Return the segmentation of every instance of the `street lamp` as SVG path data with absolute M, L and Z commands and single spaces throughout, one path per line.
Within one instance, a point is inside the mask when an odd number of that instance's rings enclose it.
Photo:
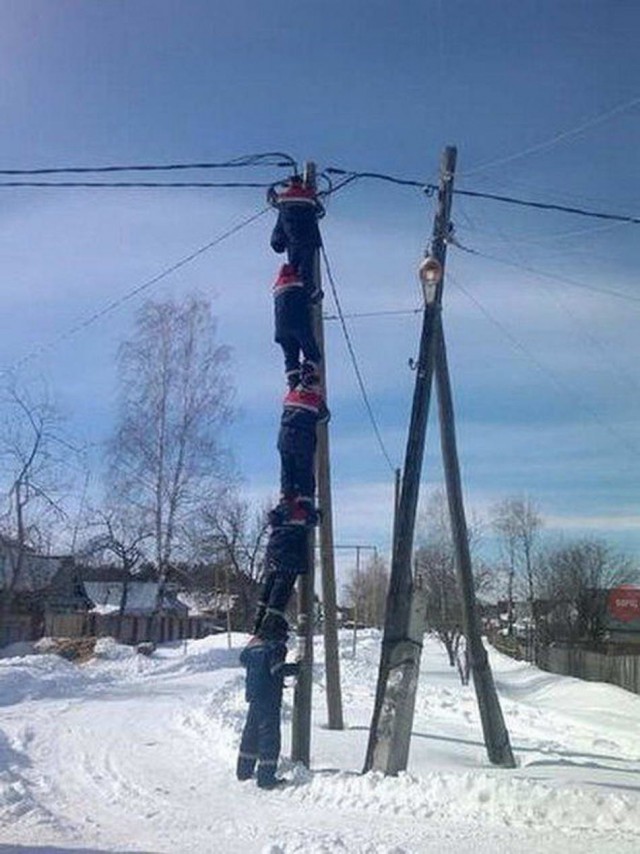
M 443 276 L 443 270 L 442 265 L 438 259 L 429 254 L 423 259 L 418 270 L 418 275 L 422 285 L 425 302 L 429 305 L 433 303 L 436 297 L 437 287 L 441 281 Z

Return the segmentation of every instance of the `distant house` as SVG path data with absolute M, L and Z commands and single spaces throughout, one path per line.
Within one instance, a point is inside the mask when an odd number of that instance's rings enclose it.
M 197 590 L 187 591 L 181 590 L 177 595 L 178 600 L 186 607 L 190 616 L 207 616 L 217 618 L 226 619 L 227 614 L 232 611 L 238 598 L 237 595 L 220 591 L 214 591 L 210 592 Z
M 107 615 L 121 613 L 134 616 L 145 616 L 155 612 L 158 589 L 158 581 L 143 581 L 135 579 L 110 581 L 85 581 L 84 585 L 90 604 L 90 609 L 96 613 Z M 169 588 L 164 593 L 161 609 L 163 613 L 181 617 L 188 615 L 188 607 L 179 600 L 175 592 Z
M 0 646 L 19 640 L 34 640 L 42 636 L 46 613 L 65 613 L 86 611 L 90 603 L 72 557 L 41 555 L 32 550 L 23 550 L 20 571 L 17 572 L 19 551 L 16 543 L 4 537 L 0 537 Z

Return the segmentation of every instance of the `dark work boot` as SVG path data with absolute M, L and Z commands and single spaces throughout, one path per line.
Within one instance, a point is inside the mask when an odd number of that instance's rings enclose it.
M 239 781 L 244 781 L 253 777 L 257 759 L 256 755 L 252 755 L 240 753 L 238 757 L 236 769 L 236 776 Z
M 288 387 L 292 390 L 296 388 L 299 384 L 301 380 L 301 369 L 286 371 L 286 380 Z
M 264 789 L 273 789 L 278 787 L 285 782 L 276 777 L 275 773 L 277 765 L 277 761 L 267 761 L 259 762 L 256 775 L 258 787 Z
M 320 374 L 318 365 L 308 360 L 303 363 L 300 376 L 300 382 L 306 387 L 317 385 L 320 383 Z
M 288 782 L 286 779 L 281 778 L 277 778 L 274 776 L 273 778 L 266 780 L 260 781 L 259 779 L 257 784 L 259 788 L 267 790 L 271 790 L 284 788 Z

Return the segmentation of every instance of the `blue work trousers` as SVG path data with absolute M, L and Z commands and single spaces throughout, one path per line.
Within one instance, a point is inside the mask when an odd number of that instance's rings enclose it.
M 237 767 L 237 777 L 242 780 L 251 778 L 257 766 L 257 786 L 269 786 L 273 784 L 281 746 L 280 719 L 282 694 L 279 690 L 273 697 L 250 702 L 240 745 Z

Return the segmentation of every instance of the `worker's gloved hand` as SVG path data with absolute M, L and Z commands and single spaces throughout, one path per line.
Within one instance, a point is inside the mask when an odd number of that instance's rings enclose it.
M 294 662 L 292 663 L 285 663 L 283 666 L 283 673 L 284 677 L 292 676 L 297 677 L 300 671 L 300 662 Z

